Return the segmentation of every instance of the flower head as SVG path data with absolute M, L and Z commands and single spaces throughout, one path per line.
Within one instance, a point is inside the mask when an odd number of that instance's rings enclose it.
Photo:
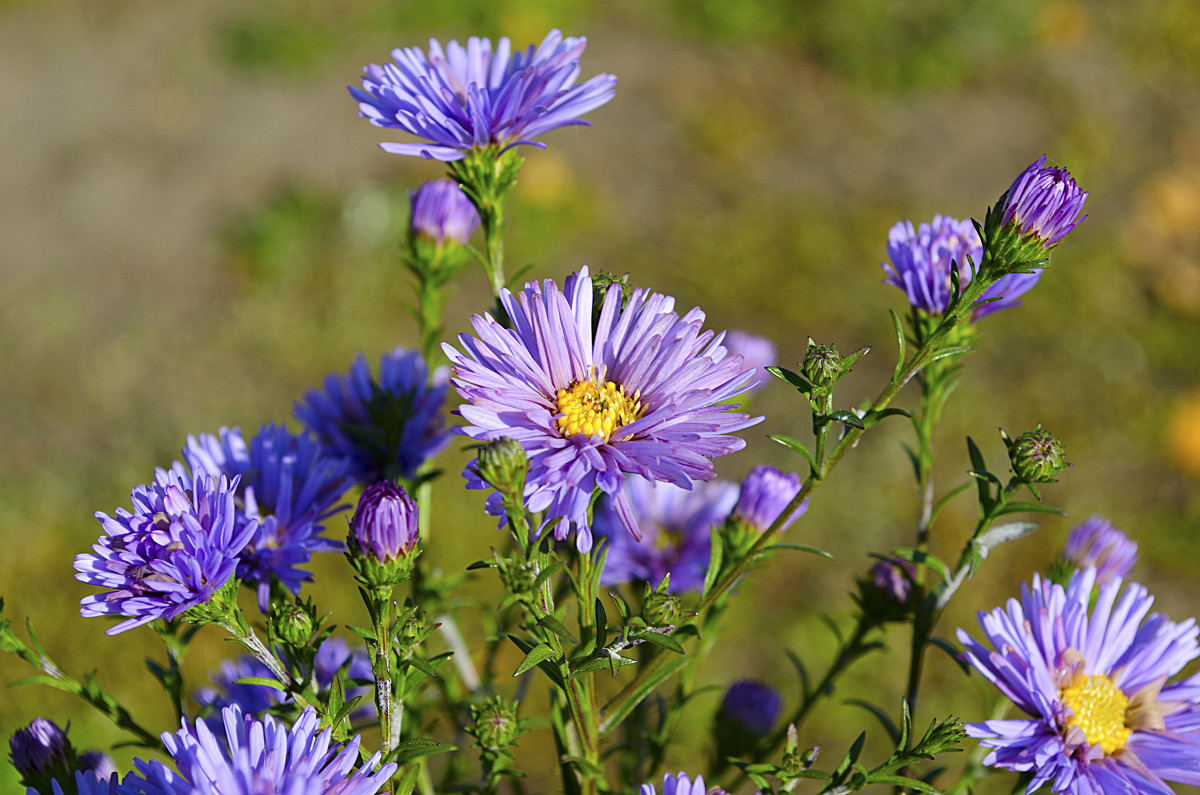
M 64 763 L 70 766 L 74 755 L 66 735 L 55 723 L 45 718 L 37 717 L 27 726 L 16 731 L 10 738 L 11 761 L 14 768 L 24 777 L 51 772 L 52 767 L 60 766 Z
M 518 294 L 503 290 L 500 298 L 512 324 L 507 329 L 488 315 L 472 318 L 477 337 L 460 335 L 461 352 L 448 345 L 443 347 L 454 368 L 453 383 L 466 401 L 458 410 L 468 424 L 460 431 L 482 441 L 508 436 L 526 448 L 529 467 L 524 497 L 530 511 L 544 511 L 556 537 L 563 540 L 574 527 L 579 550 L 590 551 L 592 540 L 587 514 L 594 488 L 611 496 L 622 524 L 636 539 L 642 536 L 621 485 L 629 473 L 685 488 L 714 477 L 712 458 L 743 448 L 745 442 L 732 434 L 761 420 L 732 412 L 722 403 L 743 391 L 752 374 L 743 372 L 741 357 L 729 355 L 720 336 L 701 329 L 705 315 L 698 309 L 677 316 L 672 298 L 638 288 L 623 305 L 620 284 L 610 285 L 593 327 L 591 279 L 586 269 L 567 278 L 563 292 L 553 281 L 531 282 Z M 466 471 L 470 487 L 485 487 L 471 464 Z M 502 509 L 498 493 L 488 500 L 488 511 L 498 516 Z
M 724 344 L 731 353 L 742 356 L 744 369 L 754 371 L 754 376 L 748 386 L 747 392 L 757 392 L 772 379 L 765 367 L 777 365 L 777 353 L 774 344 L 767 338 L 739 330 L 729 330 L 726 335 Z
M 371 772 L 379 760 L 378 752 L 356 770 L 361 737 L 356 735 L 346 747 L 331 742 L 332 729 L 319 730 L 320 721 L 313 707 L 307 707 L 290 728 L 269 715 L 254 719 L 234 704 L 222 710 L 223 736 L 219 737 L 201 720 L 192 725 L 185 721 L 177 734 L 163 733 L 162 738 L 178 772 L 157 761 L 133 760 L 138 773 L 129 775 L 122 784 L 122 791 L 135 795 L 208 795 L 264 795 L 269 792 L 296 795 L 373 795 L 384 787 L 397 766 L 393 763 L 384 764 L 377 772 Z
M 64 790 L 57 779 L 51 780 L 51 788 L 47 795 L 111 795 L 117 795 L 119 786 L 115 769 L 110 773 L 104 774 L 89 770 L 82 770 L 74 771 L 75 788 Z M 40 795 L 35 789 L 29 789 L 25 795 Z
M 915 227 L 909 219 L 899 222 L 889 230 L 887 253 L 890 261 L 881 264 L 888 277 L 884 281 L 902 289 L 915 309 L 931 314 L 941 314 L 947 309 L 951 295 L 951 277 L 953 266 L 957 265 L 961 286 L 964 290 L 975 274 L 974 268 L 980 265 L 983 251 L 980 235 L 970 220 L 960 220 L 944 215 L 935 215 L 932 221 Z M 972 322 L 998 310 L 1020 305 L 1016 299 L 1032 288 L 1040 276 L 1040 270 L 1033 273 L 1017 273 L 1003 276 L 983 294 L 982 300 L 997 299 L 979 305 L 972 314 Z
M 1070 530 L 1062 552 L 1062 558 L 1077 568 L 1095 568 L 1097 572 L 1097 581 L 1102 584 L 1112 579 L 1125 577 L 1138 559 L 1136 543 L 1101 516 L 1094 516 Z
M 1088 568 L 1075 574 L 1065 588 L 1035 576 L 1031 586 L 1022 586 L 1021 599 L 978 616 L 990 649 L 959 629 L 965 659 L 1029 717 L 968 724 L 967 732 L 993 750 L 985 760 L 987 765 L 1032 773 L 1027 793 L 1050 783 L 1052 791 L 1093 795 L 1115 792 L 1170 793 L 1163 779 L 1200 785 L 1200 689 L 1193 680 L 1168 685 L 1166 681 L 1199 655 L 1195 620 L 1175 624 L 1160 614 L 1148 614 L 1153 601 L 1144 587 L 1114 579 L 1098 587 L 1094 608 L 1088 611 L 1097 571 Z
M 903 620 L 910 615 L 914 606 L 913 589 L 916 573 L 914 564 L 897 556 L 877 560 L 865 577 L 858 580 L 858 592 L 856 599 L 866 618 L 877 623 Z
M 601 576 L 601 584 L 609 586 L 639 581 L 657 587 L 666 575 L 671 575 L 667 591 L 674 593 L 702 590 L 707 568 L 710 562 L 712 528 L 725 520 L 737 499 L 738 488 L 735 484 L 721 480 L 698 484 L 689 490 L 667 483 L 654 483 L 638 476 L 629 476 L 621 490 L 644 537 L 638 542 L 624 529 L 613 499 L 605 497 L 596 504 L 593 529 L 610 540 L 605 566 Z
M 400 487 L 389 480 L 371 484 L 363 491 L 350 526 L 348 539 L 350 560 L 362 579 L 373 585 L 390 585 L 407 579 L 411 571 L 420 539 L 418 528 L 418 508 L 416 502 Z
M 444 50 L 438 40 L 430 40 L 428 53 L 414 47 L 392 50 L 393 63 L 365 66 L 361 89 L 350 87 L 351 94 L 359 102 L 360 114 L 376 126 L 397 129 L 426 140 L 421 143 L 381 143 L 387 152 L 447 161 L 459 160 L 469 150 L 494 146 L 508 148 L 522 143 L 545 148 L 535 137 L 562 126 L 588 124 L 578 117 L 608 102 L 615 94 L 616 77 L 601 73 L 576 87 L 580 71 L 579 60 L 586 46 L 586 38 L 563 37 L 559 30 L 552 30 L 539 46 L 512 53 L 509 38 L 501 37 L 494 50 L 490 39 L 471 37 L 465 47 L 451 40 Z
M 381 357 L 378 378 L 373 377 L 364 356 L 358 356 L 346 375 L 328 375 L 323 390 L 310 389 L 293 409 L 297 419 L 321 441 L 329 455 L 350 458 L 350 475 L 362 483 L 397 477 L 412 479 L 428 459 L 438 454 L 449 444 L 450 434 L 443 429 L 442 407 L 447 389 L 446 371 L 440 368 L 430 377 L 426 363 L 418 352 L 397 348 Z
M 728 723 L 735 731 L 760 737 L 765 736 L 771 732 L 782 708 L 782 701 L 778 691 L 763 683 L 753 680 L 741 680 L 732 684 L 724 695 L 718 714 L 718 722 Z
M 109 590 L 85 597 L 81 602 L 82 616 L 121 615 L 127 619 L 106 631 L 115 634 L 160 618 L 171 620 L 193 607 L 208 602 L 214 593 L 234 576 L 240 553 L 259 528 L 256 520 L 239 524 L 234 505 L 238 479 L 215 478 L 199 469 L 186 479 L 177 468 L 158 471 L 151 486 L 138 485 L 132 492 L 133 513 L 118 508 L 115 517 L 96 512 L 106 534 L 93 546 L 94 553 L 79 554 L 75 559 L 76 579 Z
M 1020 174 L 1005 195 L 1005 207 L 1002 219 L 1002 226 L 1015 225 L 1024 234 L 1032 234 L 1042 241 L 1045 248 L 1051 248 L 1087 217 L 1080 214 L 1088 194 L 1080 188 L 1065 168 L 1049 168 L 1045 166 L 1047 158 L 1043 155 Z
M 688 775 L 681 771 L 678 775 L 666 774 L 663 780 L 663 795 L 715 795 L 725 795 L 725 791 L 715 786 L 710 790 L 706 790 L 702 776 L 698 776 L 694 779 L 690 779 Z M 639 795 L 657 795 L 656 790 L 653 784 L 642 784 Z
M 750 472 L 742 483 L 738 499 L 733 511 L 734 517 L 760 533 L 766 531 L 784 511 L 800 490 L 801 484 L 799 476 L 795 473 L 786 473 L 768 465 L 759 465 Z M 784 520 L 781 530 L 785 530 L 807 510 L 807 499 Z
M 347 459 L 328 456 L 320 444 L 308 434 L 294 434 L 281 425 L 265 424 L 247 446 L 239 429 L 221 428 L 218 435 L 189 436 L 182 455 L 192 469 L 232 479 L 240 476 L 236 492 L 238 525 L 257 521 L 257 530 L 249 544 L 240 552 L 237 575 L 242 581 L 257 585 L 260 610 L 266 611 L 272 579 L 278 580 L 295 595 L 312 574 L 296 567 L 308 563 L 313 553 L 343 551 L 341 542 L 321 536 L 324 521 L 347 507 L 336 505 L 352 483 Z
M 470 200 L 455 181 L 443 178 L 424 183 L 416 190 L 410 190 L 411 214 L 410 228 L 415 233 L 429 238 L 440 244 L 449 242 L 461 245 L 465 244 L 480 224 L 479 214 Z

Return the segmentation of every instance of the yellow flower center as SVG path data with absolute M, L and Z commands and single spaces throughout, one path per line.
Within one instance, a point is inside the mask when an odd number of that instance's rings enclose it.
M 557 391 L 557 410 L 562 415 L 557 421 L 558 430 L 566 437 L 582 434 L 589 436 L 599 435 L 607 442 L 616 430 L 635 421 L 645 412 L 639 400 L 640 391 L 629 397 L 622 388 L 610 380 L 600 385 L 593 376 L 587 380 L 573 382 L 570 387 Z
M 1106 676 L 1081 676 L 1062 691 L 1061 700 L 1064 705 L 1070 708 L 1072 715 L 1067 719 L 1065 729 L 1076 725 L 1083 731 L 1089 744 L 1100 747 L 1106 755 L 1110 755 L 1124 747 L 1132 730 L 1125 725 L 1128 699 Z

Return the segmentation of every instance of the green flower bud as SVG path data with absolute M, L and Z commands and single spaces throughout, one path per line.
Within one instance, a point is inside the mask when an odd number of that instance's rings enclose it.
M 515 703 L 508 703 L 502 697 L 495 696 L 488 699 L 481 705 L 471 705 L 473 724 L 471 732 L 476 738 L 480 747 L 489 750 L 503 750 L 512 743 L 521 732 Z
M 532 593 L 537 576 L 537 571 L 533 564 L 522 561 L 509 561 L 505 560 L 500 567 L 501 579 L 508 592 L 515 595 L 528 595 Z
M 527 467 L 526 450 L 516 441 L 506 436 L 486 443 L 478 450 L 476 468 L 481 479 L 503 494 L 520 496 L 523 492 Z
M 425 617 L 422 611 L 418 608 L 408 604 L 398 618 L 397 624 L 396 645 L 403 649 L 411 649 L 424 640 L 428 634 L 425 623 Z
M 842 358 L 834 345 L 818 345 L 810 341 L 805 358 L 802 364 L 802 374 L 814 385 L 820 387 L 829 386 L 835 383 L 841 375 L 842 363 Z
M 683 613 L 680 598 L 676 595 L 667 593 L 666 584 L 668 579 L 664 578 L 659 587 L 647 595 L 643 610 L 643 618 L 650 627 L 665 627 L 677 625 Z
M 273 631 L 276 636 L 291 646 L 300 647 L 306 646 L 311 638 L 313 627 L 313 617 L 302 605 L 273 603 L 271 607 L 271 619 Z
M 1035 430 L 1027 431 L 1009 444 L 1009 452 L 1013 473 L 1020 479 L 1030 483 L 1041 483 L 1056 482 L 1056 476 L 1069 464 L 1065 461 L 1065 449 L 1059 440 L 1051 434 L 1042 430 L 1040 424 Z

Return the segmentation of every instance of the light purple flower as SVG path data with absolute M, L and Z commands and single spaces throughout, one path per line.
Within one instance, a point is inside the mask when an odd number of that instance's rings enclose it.
M 309 389 L 294 408 L 295 417 L 322 442 L 329 456 L 350 458 L 351 474 L 358 482 L 368 483 L 389 478 L 414 478 L 425 462 L 445 449 L 450 440 L 450 433 L 444 429 L 442 410 L 447 388 L 445 368 L 439 368 L 430 376 L 426 362 L 417 351 L 406 351 L 400 347 L 381 356 L 378 378 L 373 377 L 365 358 L 359 354 L 346 375 L 331 374 L 325 379 L 323 390 Z
M 800 490 L 801 482 L 797 473 L 786 473 L 768 465 L 759 465 L 750 472 L 742 483 L 738 499 L 733 511 L 734 517 L 760 533 L 766 531 L 783 512 Z M 806 511 L 808 503 L 805 499 L 782 524 L 781 531 L 785 530 Z
M 402 488 L 389 481 L 382 481 L 368 486 L 362 493 L 352 520 L 350 532 L 360 552 L 371 555 L 379 564 L 409 556 L 419 541 L 417 504 Z
M 776 349 L 773 343 L 767 338 L 739 330 L 728 330 L 725 339 L 725 346 L 731 353 L 743 356 L 743 369 L 754 371 L 754 376 L 749 384 L 748 393 L 758 391 L 773 377 L 764 368 L 778 364 Z
M 451 40 L 444 50 L 438 40 L 430 39 L 428 54 L 415 47 L 392 50 L 393 63 L 365 66 L 361 89 L 350 87 L 351 94 L 359 102 L 360 114 L 376 126 L 401 130 L 426 140 L 421 143 L 381 143 L 386 152 L 447 161 L 459 160 L 471 149 L 524 144 L 545 148 L 535 137 L 562 126 L 588 124 L 578 117 L 608 102 L 615 94 L 616 77 L 601 73 L 578 86 L 574 85 L 580 73 L 579 60 L 586 46 L 586 38 L 563 37 L 560 31 L 552 30 L 540 44 L 512 54 L 509 38 L 500 37 L 494 53 L 490 39 L 471 37 L 465 47 Z
M 457 182 L 449 179 L 439 179 L 425 182 L 416 190 L 410 190 L 411 214 L 410 227 L 415 234 L 424 235 L 440 244 L 448 241 L 461 245 L 465 244 L 480 224 L 480 218 L 476 209 Z
M 1020 174 L 1007 191 L 1001 225 L 1015 224 L 1025 234 L 1033 234 L 1043 241 L 1045 249 L 1052 247 L 1087 217 L 1080 214 L 1088 194 L 1079 187 L 1065 168 L 1049 168 L 1045 166 L 1047 159 L 1044 154 Z
M 468 424 L 460 431 L 482 442 L 508 436 L 525 447 L 529 464 L 524 496 L 527 509 L 544 514 L 557 539 L 565 539 L 574 527 L 577 549 L 586 552 L 593 545 L 587 511 L 595 488 L 611 496 L 620 522 L 636 539 L 642 536 L 621 485 L 628 473 L 686 488 L 714 477 L 713 459 L 744 447 L 745 441 L 731 434 L 762 420 L 734 412 L 724 402 L 743 391 L 750 376 L 722 344 L 723 336 L 702 330 L 704 315 L 698 308 L 677 316 L 673 298 L 635 288 L 623 307 L 621 284 L 609 286 L 593 328 L 593 285 L 586 268 L 568 277 L 562 292 L 553 281 L 531 282 L 518 294 L 503 290 L 500 299 L 512 323 L 508 329 L 487 315 L 471 318 L 477 336 L 460 335 L 461 352 L 446 344 L 444 349 L 454 368 L 453 383 L 466 402 L 458 410 Z M 471 463 L 466 470 L 470 488 L 486 488 Z M 489 513 L 502 515 L 498 493 L 488 498 Z
M 303 582 L 311 580 L 311 573 L 296 567 L 308 563 L 314 552 L 336 552 L 345 550 L 341 541 L 322 537 L 324 521 L 349 506 L 337 504 L 353 482 L 348 459 L 328 456 L 320 444 L 308 434 L 294 434 L 281 425 L 264 425 L 247 446 L 239 429 L 221 428 L 218 435 L 189 436 L 182 455 L 193 470 L 202 470 L 215 477 L 240 478 L 236 491 L 239 524 L 257 520 L 258 528 L 249 544 L 240 552 L 237 577 L 250 584 L 257 584 L 259 608 L 266 613 L 272 579 L 276 579 L 295 595 Z
M 725 791 L 715 786 L 710 790 L 706 790 L 702 776 L 698 776 L 694 779 L 690 779 L 688 775 L 681 771 L 677 776 L 669 773 L 664 776 L 663 783 L 663 795 L 711 795 L 725 795 Z M 656 790 L 653 784 L 642 784 L 639 795 L 657 795 Z
M 738 489 L 736 484 L 721 480 L 695 485 L 690 491 L 668 483 L 654 483 L 632 474 L 626 479 L 622 489 L 643 536 L 640 541 L 635 540 L 624 528 L 611 498 L 605 497 L 596 504 L 593 531 L 609 539 L 610 544 L 601 580 L 601 585 L 610 586 L 633 582 L 647 582 L 656 588 L 666 574 L 670 574 L 669 593 L 678 593 L 702 590 L 711 552 L 711 529 L 725 520 L 737 499 Z
M 982 259 L 982 243 L 978 232 L 970 220 L 960 220 L 944 215 L 936 215 L 931 223 L 922 223 L 915 228 L 910 220 L 900 221 L 889 230 L 887 253 L 890 261 L 881 264 L 888 276 L 884 282 L 903 289 L 913 308 L 932 314 L 941 314 L 947 309 L 951 295 L 951 276 L 953 264 L 957 263 L 962 290 L 969 284 Z M 998 310 L 1021 305 L 1016 299 L 1033 288 L 1042 272 L 1038 270 L 1033 273 L 1017 273 L 1004 276 L 988 289 L 980 299 L 998 299 L 976 307 L 971 318 L 974 322 Z
M 378 752 L 356 769 L 361 738 L 358 734 L 344 747 L 331 741 L 332 729 L 319 730 L 319 719 L 314 709 L 308 706 L 290 728 L 270 715 L 257 718 L 244 714 L 235 704 L 222 710 L 224 735 L 219 737 L 202 721 L 192 725 L 184 720 L 180 732 L 161 735 L 178 772 L 157 761 L 133 760 L 138 773 L 128 775 L 119 790 L 128 795 L 266 795 L 272 793 L 295 795 L 373 795 L 386 785 L 396 766 L 393 762 L 383 765 L 378 772 L 371 772 L 379 761 Z
M 979 613 L 979 622 L 991 649 L 959 629 L 958 637 L 965 647 L 964 658 L 1029 717 L 968 724 L 967 732 L 992 750 L 985 760 L 986 765 L 1032 773 L 1028 794 L 1049 783 L 1052 792 L 1097 795 L 1108 793 L 1171 793 L 1167 780 L 1200 786 L 1200 687 L 1195 678 L 1171 685 L 1166 682 L 1199 655 L 1195 620 L 1176 623 L 1157 613 L 1148 615 L 1153 599 L 1144 587 L 1114 579 L 1098 587 L 1094 607 L 1088 611 L 1097 571 L 1088 568 L 1074 574 L 1065 588 L 1034 575 L 1032 586 L 1022 585 L 1021 600 L 1010 600 L 1005 607 Z
M 133 512 L 117 509 L 115 518 L 97 511 L 105 533 L 93 547 L 94 552 L 77 555 L 74 565 L 79 581 L 107 589 L 106 593 L 90 595 L 81 600 L 82 616 L 119 615 L 128 619 L 108 629 L 107 634 L 116 634 L 159 618 L 170 620 L 211 599 L 212 595 L 234 576 L 240 553 L 257 531 L 257 520 L 238 524 L 234 502 L 238 481 L 213 477 L 199 470 L 187 479 L 177 469 L 159 470 L 151 486 L 138 485 L 132 492 Z
M 1062 558 L 1078 568 L 1094 567 L 1097 571 L 1097 582 L 1102 584 L 1112 579 L 1125 577 L 1138 559 L 1137 544 L 1103 517 L 1094 516 L 1070 530 L 1062 552 Z

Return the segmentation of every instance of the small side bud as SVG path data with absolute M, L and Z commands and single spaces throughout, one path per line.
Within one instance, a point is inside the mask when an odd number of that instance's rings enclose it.
M 802 374 L 813 384 L 818 387 L 825 387 L 833 385 L 840 377 L 842 373 L 842 358 L 834 345 L 817 345 L 810 340 L 802 366 Z
M 474 206 L 458 184 L 452 180 L 443 178 L 424 183 L 418 189 L 410 191 L 411 212 L 410 228 L 414 236 L 426 237 L 439 245 L 447 244 L 464 245 L 480 224 L 480 218 Z
M 677 625 L 683 614 L 681 599 L 676 595 L 668 593 L 670 576 L 668 573 L 653 591 L 647 584 L 647 592 L 645 598 L 642 617 L 649 627 L 672 627 Z
M 858 592 L 856 599 L 865 617 L 877 624 L 907 620 L 913 609 L 913 588 L 915 568 L 911 562 L 898 558 L 889 558 L 875 562 L 866 577 L 857 580 Z
M 760 740 L 771 734 L 782 708 L 782 701 L 778 692 L 766 684 L 753 680 L 741 680 L 732 684 L 726 692 L 715 718 L 715 733 L 718 745 L 718 758 L 743 755 L 754 748 Z
M 1069 465 L 1065 458 L 1065 449 L 1059 440 L 1051 434 L 1043 430 L 1040 425 L 1036 429 L 1025 432 L 1014 440 L 1008 441 L 1009 453 L 1013 475 L 1028 483 L 1043 483 L 1056 482 L 1057 476 Z
M 271 606 L 270 620 L 272 634 L 286 643 L 294 647 L 303 647 L 308 645 L 311 638 L 314 626 L 313 614 L 302 605 L 274 602 Z
M 38 716 L 27 726 L 16 731 L 10 738 L 11 762 L 20 775 L 22 784 L 39 792 L 50 792 L 52 779 L 73 782 L 76 765 L 76 754 L 63 730 L 50 720 Z
M 371 587 L 387 587 L 407 580 L 419 553 L 418 510 L 416 503 L 401 487 L 390 481 L 381 481 L 373 484 L 364 489 L 353 517 L 347 541 L 348 549 L 347 556 L 362 582 Z
M 471 705 L 471 712 L 473 723 L 470 733 L 475 737 L 480 748 L 490 751 L 505 751 L 522 732 L 521 722 L 517 715 L 517 703 L 509 702 L 498 696 L 492 696 L 480 705 Z
M 527 465 L 526 450 L 515 440 L 507 437 L 503 437 L 484 444 L 478 451 L 476 462 L 476 469 L 481 479 L 502 494 L 519 496 L 523 494 Z

